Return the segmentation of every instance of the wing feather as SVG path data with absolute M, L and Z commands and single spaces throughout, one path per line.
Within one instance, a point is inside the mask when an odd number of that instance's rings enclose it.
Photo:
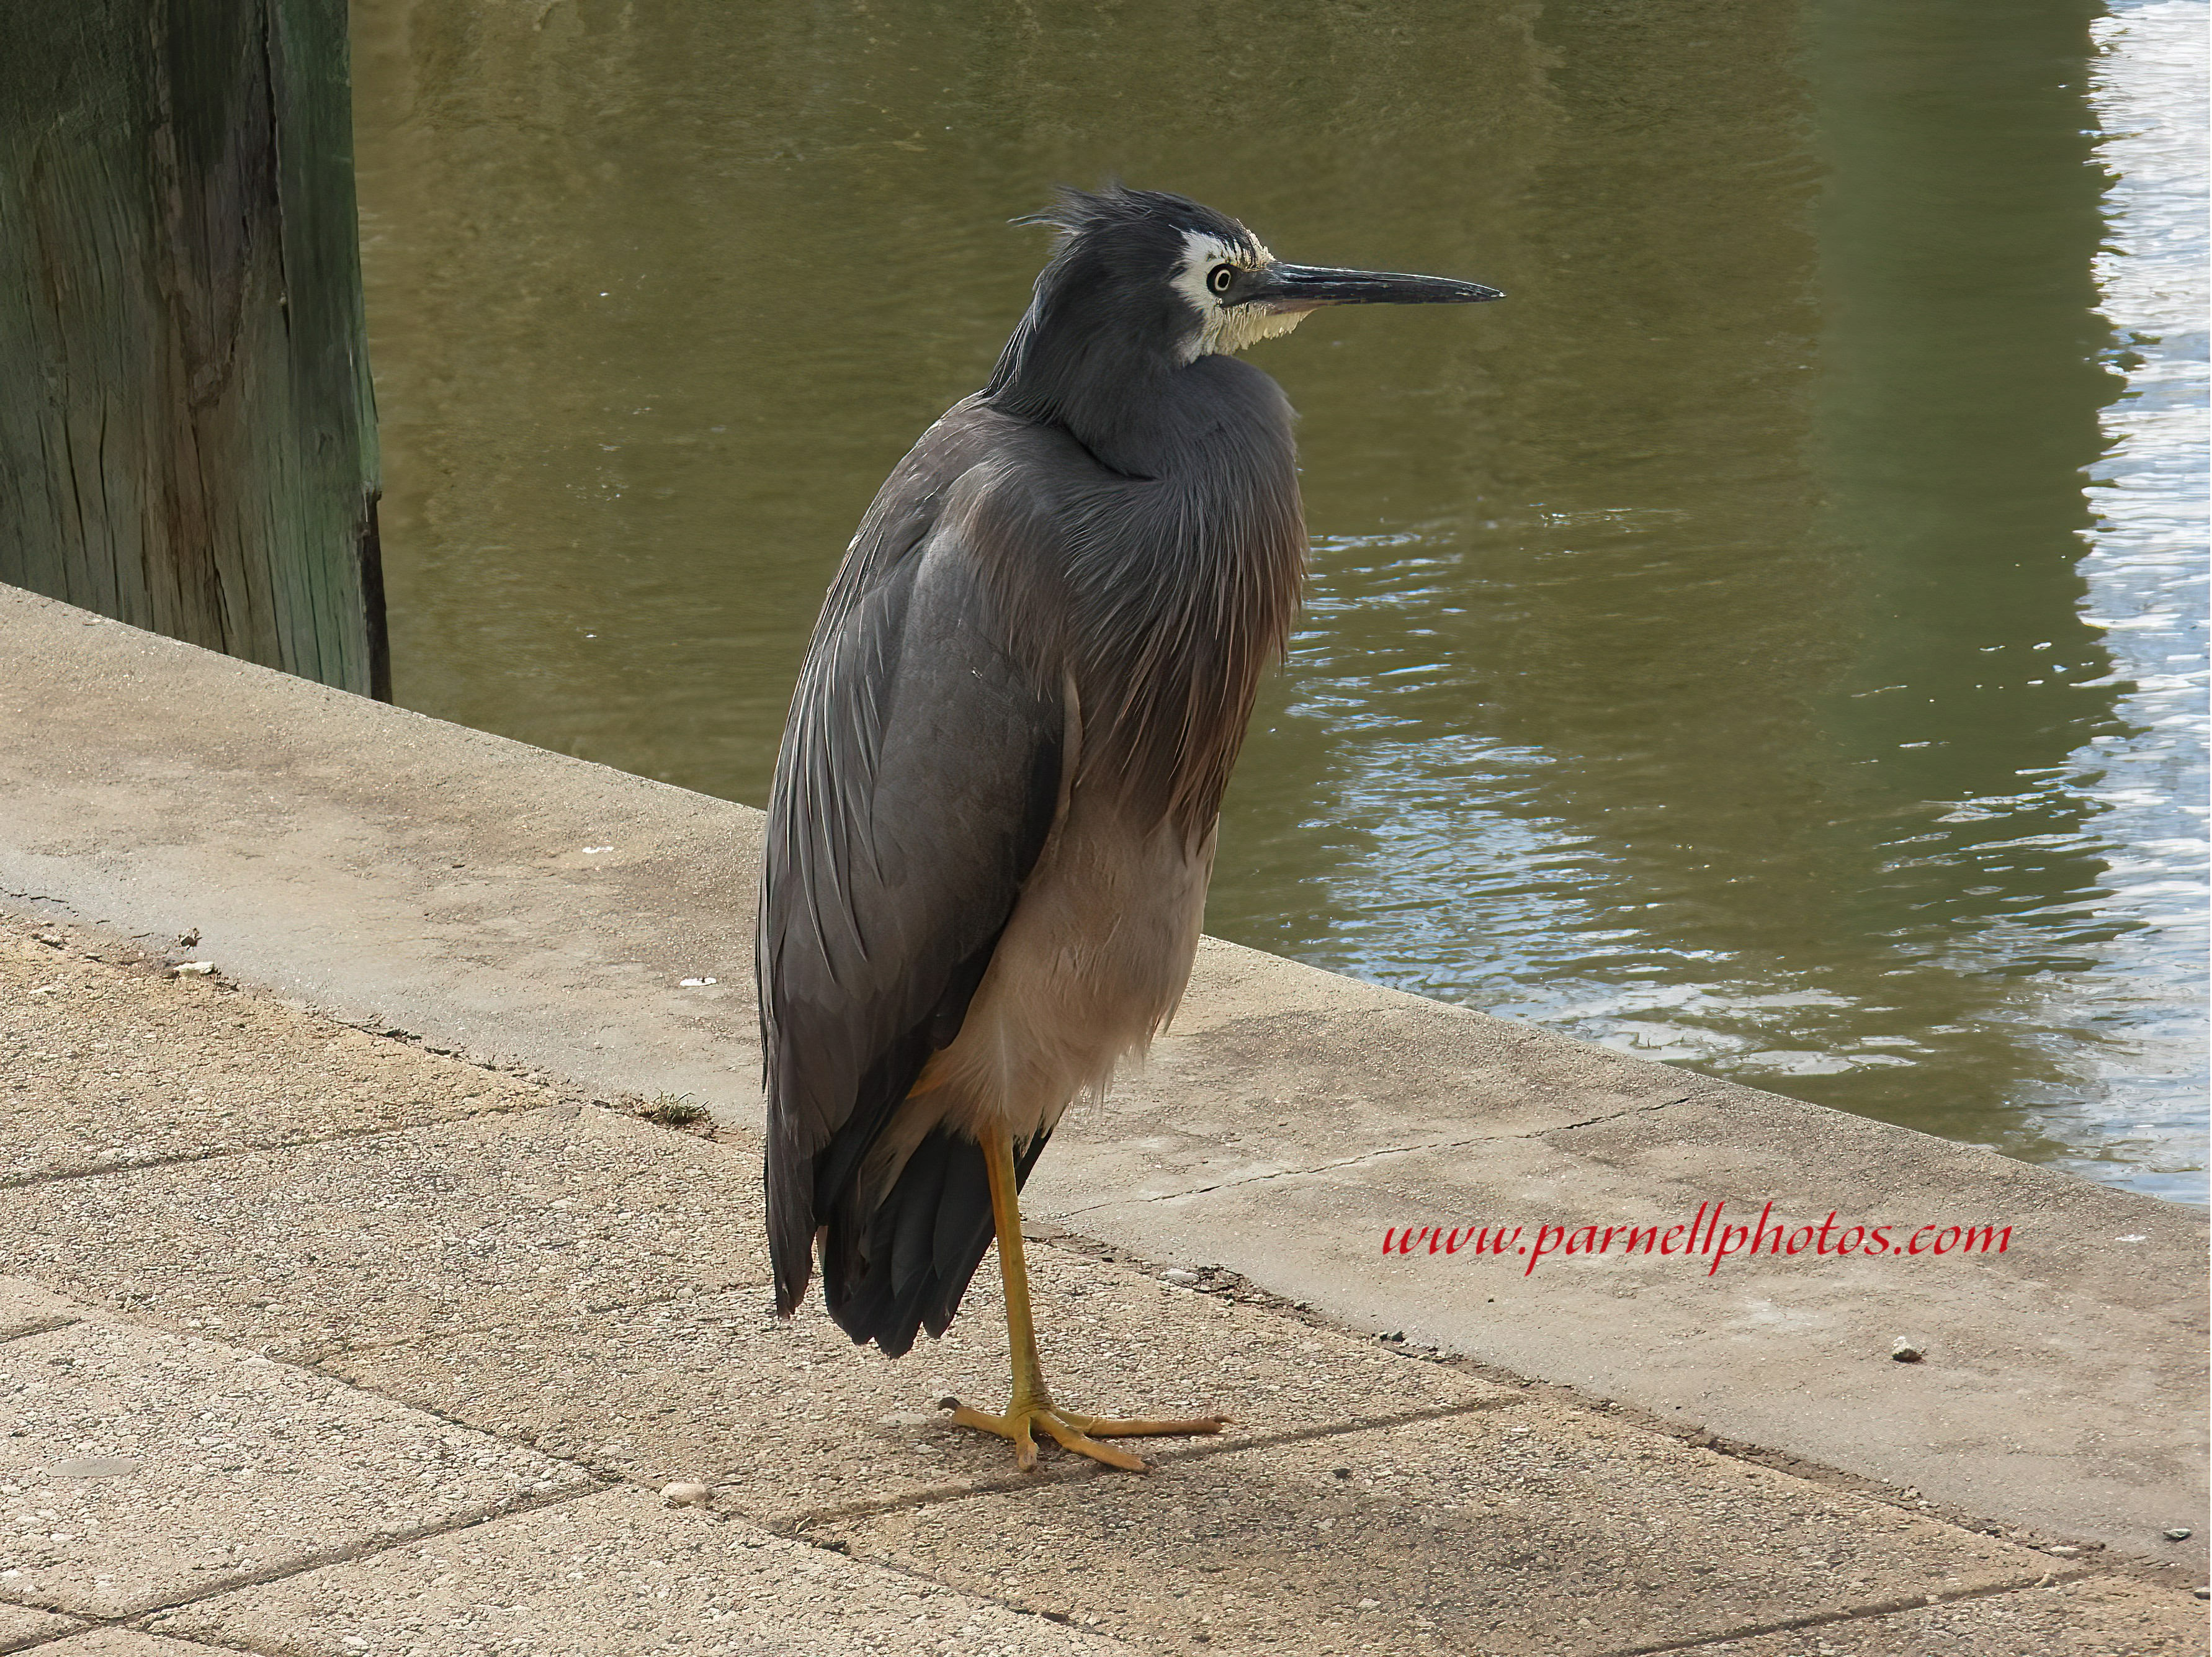
M 924 1314 L 937 1330 L 988 1241 L 988 1200 L 981 1239 L 952 1286 L 921 1272 L 941 1241 L 973 1239 L 975 1223 L 906 1204 L 878 1243 L 872 1215 L 853 1209 L 852 1190 L 861 1165 L 933 1051 L 951 1043 L 1049 831 L 1060 795 L 1065 716 L 1059 682 L 1014 649 L 981 545 L 990 493 L 1011 486 L 984 454 L 998 417 L 965 405 L 939 423 L 886 483 L 833 583 L 797 686 L 779 762 L 767 829 L 757 959 L 769 1100 L 767 1174 L 770 1241 L 781 1309 L 793 1310 L 811 1279 L 815 1238 L 825 1227 L 825 1293 L 855 1338 L 871 1338 L 893 1302 L 908 1311 L 899 1350 Z M 938 1194 L 974 1183 L 938 1155 L 918 1172 Z M 873 1268 L 881 1281 L 858 1307 L 850 1302 Z

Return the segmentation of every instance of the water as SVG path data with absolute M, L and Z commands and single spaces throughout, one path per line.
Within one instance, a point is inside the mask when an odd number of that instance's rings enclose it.
M 1225 814 L 1209 929 L 1266 949 L 2179 1199 L 2203 1200 L 2203 3 L 2169 0 L 2113 14 L 2042 0 L 1861 0 L 1745 10 L 1713 1 L 1496 6 L 1444 21 L 1424 5 L 792 8 L 377 0 L 356 7 L 356 113 L 371 338 L 383 423 L 395 690 L 408 706 L 731 798 L 763 802 L 789 685 L 835 559 L 884 473 L 924 425 L 985 377 L 1043 250 L 1005 220 L 1111 169 L 1238 213 L 1287 259 L 1431 271 L 1493 282 L 1513 297 L 1476 310 L 1324 313 L 1255 356 L 1299 405 L 1314 582 L 1286 671 L 1269 683 Z

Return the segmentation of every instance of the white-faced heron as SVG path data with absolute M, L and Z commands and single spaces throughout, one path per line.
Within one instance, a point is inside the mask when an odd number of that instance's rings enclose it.
M 1016 1195 L 1073 1098 L 1104 1086 L 1118 1059 L 1145 1048 L 1182 997 L 1199 937 L 1220 802 L 1266 663 L 1281 651 L 1297 604 L 1307 544 L 1293 460 L 1292 411 L 1273 381 L 1230 355 L 1330 304 L 1486 302 L 1499 292 L 1467 281 L 1284 265 L 1240 224 L 1182 196 L 1115 187 L 1070 192 L 1038 219 L 1062 235 L 987 387 L 942 417 L 890 473 L 848 550 L 811 637 L 780 751 L 767 831 L 757 963 L 769 1099 L 767 1211 L 780 1311 L 797 1307 L 818 1253 L 829 1313 L 854 1339 L 902 1355 L 921 1328 L 942 1335 L 996 1231 L 1009 1327 L 1013 1395 L 1002 1416 L 957 1407 L 956 1420 L 1012 1439 L 1019 1467 L 1035 1465 L 1034 1424 L 1070 1449 L 1132 1470 L 1146 1464 L 1103 1438 L 1217 1431 L 1219 1420 L 1103 1420 L 1058 1407 L 1042 1380 L 1031 1324 Z

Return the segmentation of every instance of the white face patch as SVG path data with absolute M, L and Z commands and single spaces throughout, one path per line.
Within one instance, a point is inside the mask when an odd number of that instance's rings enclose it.
M 1185 348 L 1187 363 L 1204 355 L 1235 353 L 1262 339 L 1288 333 L 1303 320 L 1304 313 L 1268 312 L 1250 305 L 1224 308 L 1208 284 L 1208 274 L 1224 263 L 1240 271 L 1255 270 L 1273 261 L 1273 255 L 1255 241 L 1247 244 L 1232 243 L 1209 233 L 1189 229 L 1184 232 L 1184 254 L 1171 283 L 1195 309 L 1201 321 L 1200 333 Z

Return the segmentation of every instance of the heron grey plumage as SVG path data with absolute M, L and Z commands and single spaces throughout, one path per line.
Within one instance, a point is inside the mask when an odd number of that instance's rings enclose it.
M 1115 187 L 1067 192 L 1042 216 L 1060 238 L 988 385 L 940 418 L 892 472 L 860 527 L 829 593 L 797 685 L 775 777 L 763 864 L 757 961 L 769 1101 L 767 1215 L 780 1312 L 796 1309 L 818 1258 L 829 1313 L 854 1340 L 902 1355 L 921 1328 L 941 1336 L 995 1234 L 1007 1293 L 1015 1395 L 1005 1416 L 958 1416 L 1014 1440 L 1020 1465 L 1033 1465 L 1032 1422 L 1072 1448 L 1127 1467 L 1145 1465 L 1099 1437 L 1214 1429 L 1214 1420 L 1107 1422 L 1058 1410 L 1042 1385 L 1030 1329 L 1015 1196 L 1069 1104 L 1158 1033 L 1182 995 L 1197 944 L 1219 806 L 1265 666 L 1282 650 L 1297 606 L 1306 552 L 1288 403 L 1272 379 L 1230 354 L 1332 303 L 1474 302 L 1502 296 L 1471 282 L 1284 265 L 1238 222 L 1179 195 Z

